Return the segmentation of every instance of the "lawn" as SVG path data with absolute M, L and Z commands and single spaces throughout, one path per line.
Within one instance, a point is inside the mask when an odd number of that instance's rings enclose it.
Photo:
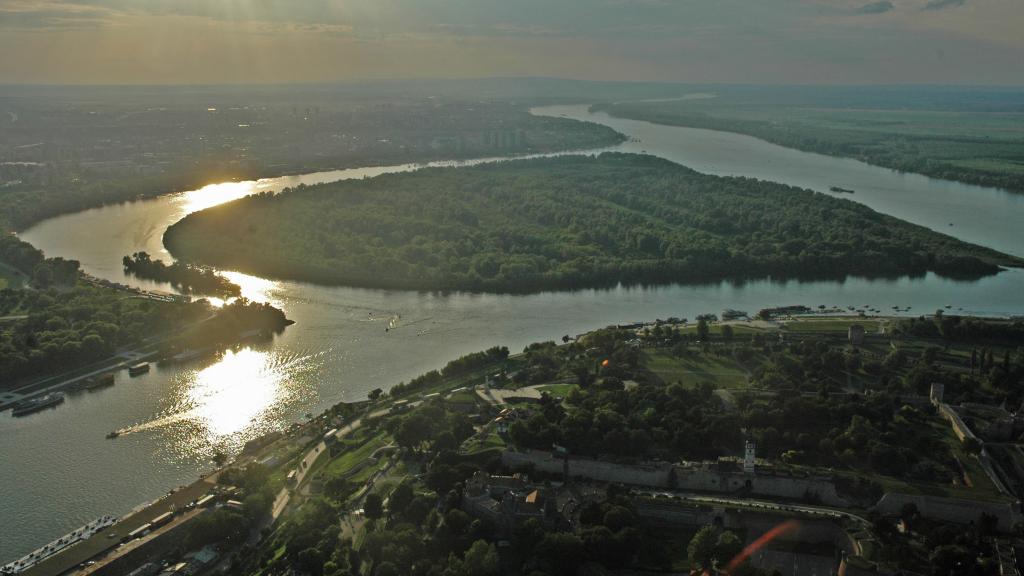
M 481 440 L 477 435 L 467 440 L 463 445 L 461 452 L 467 455 L 475 455 L 492 450 L 496 451 L 505 449 L 506 444 L 503 438 L 495 432 L 491 431 Z
M 684 357 L 676 357 L 665 350 L 645 350 L 642 355 L 642 365 L 665 382 L 675 382 L 680 381 L 687 385 L 693 385 L 704 382 L 710 383 L 716 388 L 742 389 L 748 386 L 747 373 L 742 365 L 730 358 L 697 353 Z
M 879 327 L 885 322 L 880 320 L 855 318 L 803 318 L 784 323 L 783 329 L 790 332 L 829 332 L 846 333 L 851 325 L 858 324 L 864 327 L 867 335 L 879 334 Z
M 389 444 L 390 440 L 386 432 L 381 431 L 356 447 L 351 447 L 342 454 L 329 462 L 324 471 L 325 477 L 331 477 L 343 475 L 368 458 L 378 449 Z

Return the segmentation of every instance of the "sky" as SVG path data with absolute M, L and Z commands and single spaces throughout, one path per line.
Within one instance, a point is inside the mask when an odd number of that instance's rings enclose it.
M 329 82 L 388 78 L 526 76 L 545 76 L 598 80 L 653 81 L 696 83 L 841 84 L 1024 84 L 1024 0 L 119 0 L 0 0 L 0 84 L 183 84 Z

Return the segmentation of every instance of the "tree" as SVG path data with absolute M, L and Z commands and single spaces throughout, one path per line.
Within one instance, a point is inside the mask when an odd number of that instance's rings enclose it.
M 700 567 L 706 569 L 712 568 L 713 560 L 715 556 L 716 547 L 718 540 L 718 536 L 714 527 L 710 526 L 705 526 L 696 533 L 691 540 L 688 546 L 688 557 L 691 565 Z
M 403 481 L 397 485 L 390 495 L 388 501 L 389 514 L 393 515 L 404 512 L 415 496 L 411 483 L 407 481 Z
M 721 332 L 722 338 L 726 341 L 731 341 L 734 336 L 734 328 L 730 325 L 723 325 L 721 328 Z
M 715 559 L 721 565 L 726 564 L 739 555 L 743 549 L 743 543 L 732 531 L 724 531 L 718 537 L 715 547 Z
M 363 507 L 365 516 L 370 519 L 380 519 L 383 515 L 383 509 L 382 500 L 379 494 L 370 492 L 365 498 L 364 505 Z
M 372 401 L 377 401 L 382 395 L 384 391 L 380 388 L 375 388 L 368 393 L 368 399 Z
M 963 447 L 965 452 L 972 455 L 976 455 L 980 453 L 982 449 L 982 445 L 976 438 L 970 437 L 966 437 L 963 441 Z
M 377 576 L 400 576 L 401 572 L 393 562 L 389 561 L 383 561 L 376 567 L 375 574 Z
M 704 318 L 699 318 L 696 329 L 696 333 L 699 340 L 707 340 L 709 333 L 709 328 L 707 320 Z
M 497 551 L 494 545 L 482 540 L 476 540 L 466 552 L 462 564 L 462 573 L 466 576 L 496 576 L 499 572 L 499 559 Z
M 634 525 L 634 514 L 628 509 L 621 506 L 612 506 L 604 515 L 603 520 L 603 524 L 609 528 L 612 532 L 616 532 L 628 526 Z
M 395 440 L 398 445 L 407 448 L 415 450 L 425 441 L 429 439 L 432 426 L 431 422 L 421 412 L 415 412 L 402 420 L 395 434 Z
M 579 537 L 573 534 L 554 532 L 548 532 L 537 545 L 535 549 L 536 556 L 545 562 L 550 569 L 551 573 L 555 575 L 572 575 L 583 560 L 584 556 L 583 544 Z
M 469 527 L 471 522 L 470 518 L 466 513 L 461 510 L 455 508 L 445 513 L 445 524 L 451 533 L 457 535 L 465 534 Z

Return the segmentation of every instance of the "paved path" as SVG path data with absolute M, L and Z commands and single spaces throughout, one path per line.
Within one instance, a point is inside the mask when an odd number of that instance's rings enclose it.
M 541 388 L 549 384 L 544 384 L 513 389 L 491 388 L 486 390 L 480 386 L 476 390 L 477 395 L 485 401 L 493 405 L 506 404 L 510 398 L 526 398 L 541 399 Z
M 327 450 L 327 444 L 322 440 L 305 454 L 296 469 L 296 478 L 293 486 L 283 488 L 276 497 L 271 511 L 271 522 L 275 522 L 286 510 L 291 500 L 293 489 L 297 490 L 302 485 L 317 459 Z M 374 418 L 389 414 L 390 407 L 375 411 L 366 416 L 356 419 L 337 431 L 335 438 L 339 440 L 350 434 L 361 426 L 364 418 Z M 408 404 L 413 407 L 422 403 L 422 400 Z
M 652 496 L 663 496 L 701 503 L 730 505 L 764 509 L 768 511 L 787 512 L 794 512 L 818 517 L 843 518 L 858 522 L 866 526 L 873 525 L 868 519 L 841 509 L 826 506 L 782 503 L 765 500 L 701 494 L 650 489 L 634 489 L 635 492 Z

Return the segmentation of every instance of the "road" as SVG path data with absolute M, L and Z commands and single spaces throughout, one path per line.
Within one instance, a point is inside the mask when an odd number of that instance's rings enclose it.
M 861 523 L 866 526 L 873 525 L 868 519 L 841 509 L 824 506 L 782 503 L 765 500 L 742 498 L 733 498 L 721 496 L 712 496 L 693 493 L 646 489 L 633 489 L 635 493 L 644 494 L 654 497 L 665 497 L 700 503 L 739 506 L 779 512 L 794 512 L 814 516 L 838 519 L 846 519 Z
M 288 507 L 294 489 L 296 490 L 302 485 L 317 459 L 327 450 L 327 444 L 322 440 L 306 453 L 296 468 L 296 478 L 293 487 L 283 487 L 276 497 L 271 512 L 271 523 L 276 522 Z M 340 440 L 360 427 L 365 418 L 375 418 L 388 414 L 391 408 L 384 408 L 354 420 L 336 432 L 335 438 Z M 423 401 L 419 401 L 408 404 L 411 408 L 423 402 Z

